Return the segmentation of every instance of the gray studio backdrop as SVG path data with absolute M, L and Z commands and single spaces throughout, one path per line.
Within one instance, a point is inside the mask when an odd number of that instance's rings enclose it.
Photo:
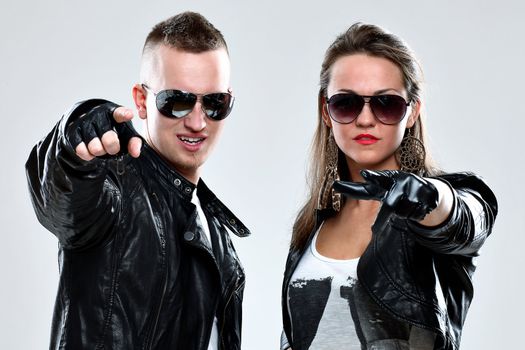
M 104 97 L 125 105 L 132 105 L 131 88 L 138 78 L 140 51 L 146 34 L 155 23 L 183 10 L 200 11 L 222 30 L 229 44 L 233 68 L 232 81 L 237 100 L 218 148 L 206 166 L 203 176 L 215 191 L 253 231 L 251 238 L 234 240 L 247 273 L 244 309 L 243 349 L 277 349 L 281 327 L 280 285 L 293 219 L 305 195 L 305 174 L 308 150 L 315 124 L 318 75 L 324 51 L 337 34 L 356 21 L 375 23 L 385 27 L 404 38 L 419 55 L 426 73 L 427 89 L 426 105 L 432 150 L 442 167 L 450 171 L 471 170 L 483 175 L 493 187 L 500 201 L 500 212 L 493 235 L 483 248 L 474 281 L 475 297 L 464 330 L 462 349 L 502 349 L 520 346 L 525 310 L 521 296 L 523 289 L 524 204 L 523 143 L 525 99 L 522 88 L 525 80 L 524 7 L 519 1 L 439 1 L 322 1 L 309 4 L 303 1 L 65 1 L 2 2 L 0 13 L 0 88 L 1 96 L 0 247 L 0 349 L 44 349 L 48 347 L 50 325 L 58 278 L 56 238 L 37 223 L 31 206 L 25 180 L 24 163 L 33 145 L 50 130 L 60 116 L 73 102 L 90 97 Z

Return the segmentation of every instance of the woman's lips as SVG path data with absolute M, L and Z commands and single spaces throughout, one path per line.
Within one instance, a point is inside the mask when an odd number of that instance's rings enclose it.
M 362 145 L 370 145 L 376 143 L 379 139 L 372 135 L 368 134 L 361 134 L 357 136 L 356 136 L 353 140 Z

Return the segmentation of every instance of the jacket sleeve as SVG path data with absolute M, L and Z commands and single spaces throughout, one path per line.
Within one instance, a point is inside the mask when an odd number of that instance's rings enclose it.
M 91 109 L 108 101 L 96 99 L 84 101 L 77 104 L 63 116 L 50 133 L 33 148 L 26 163 L 26 172 L 32 203 L 38 219 L 43 226 L 57 236 L 63 246 L 70 249 L 85 248 L 97 244 L 109 234 L 119 212 L 120 196 L 114 177 L 107 170 L 108 160 L 97 158 L 88 162 L 81 159 L 77 156 L 66 137 L 67 126 L 73 121 L 79 118 Z
M 427 227 L 415 222 L 407 222 L 409 229 L 421 244 L 437 252 L 444 254 L 453 254 L 467 256 L 476 256 L 480 248 L 492 230 L 498 209 L 496 197 L 486 183 L 479 177 L 471 173 L 455 173 L 443 175 L 438 178 L 448 184 L 454 196 L 453 208 L 449 217 L 444 223 L 434 227 Z

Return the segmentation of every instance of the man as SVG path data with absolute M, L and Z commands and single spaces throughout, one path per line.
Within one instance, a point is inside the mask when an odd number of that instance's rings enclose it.
M 133 86 L 133 96 L 139 117 L 145 120 L 145 137 L 140 137 L 131 126 L 133 111 L 104 100 L 90 100 L 79 103 L 66 113 L 49 135 L 35 146 L 26 164 L 28 180 L 34 207 L 39 221 L 59 238 L 60 283 L 55 308 L 50 349 L 240 349 L 241 327 L 241 306 L 244 283 L 244 273 L 231 243 L 227 229 L 240 236 L 247 236 L 250 232 L 216 197 L 200 178 L 200 170 L 219 138 L 224 122 L 234 104 L 229 82 L 230 68 L 227 46 L 221 33 L 198 13 L 186 12 L 168 19 L 155 26 L 146 39 L 141 62 L 141 83 Z

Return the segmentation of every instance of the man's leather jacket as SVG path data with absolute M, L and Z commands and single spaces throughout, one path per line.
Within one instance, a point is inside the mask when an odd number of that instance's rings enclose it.
M 207 349 L 213 322 L 217 316 L 220 349 L 240 349 L 241 331 L 241 307 L 245 276 L 230 239 L 227 229 L 239 236 L 247 236 L 250 232 L 215 196 L 201 180 L 196 187 L 175 171 L 145 143 L 138 159 L 125 155 L 86 162 L 78 158 L 65 137 L 66 126 L 105 100 L 89 100 L 77 105 L 65 115 L 48 136 L 35 146 L 26 164 L 29 186 L 35 211 L 40 222 L 59 238 L 60 281 L 52 325 L 51 349 Z M 209 225 L 213 249 L 208 243 L 191 198 L 195 187 Z M 129 125 L 125 127 L 130 134 L 134 132 Z
M 491 231 L 497 211 L 497 202 L 493 193 L 480 178 L 470 173 L 457 173 L 438 176 L 439 179 L 449 184 L 454 195 L 454 205 L 450 217 L 442 224 L 435 227 L 425 227 L 416 222 L 399 218 L 389 212 L 386 206 L 382 206 L 372 228 L 372 240 L 360 259 L 357 268 L 358 279 L 373 300 L 392 315 L 411 324 L 433 331 L 438 335 L 434 349 L 458 349 L 463 324 L 473 296 L 473 287 L 471 278 L 475 270 L 474 258 L 478 255 L 478 251 Z M 325 219 L 334 214 L 332 210 L 318 211 L 316 224 L 308 241 L 303 248 L 290 248 L 285 270 L 282 293 L 282 303 L 284 331 L 292 350 L 300 350 L 300 346 L 294 347 L 293 331 L 288 309 L 287 297 L 288 285 L 295 269 L 318 227 Z

